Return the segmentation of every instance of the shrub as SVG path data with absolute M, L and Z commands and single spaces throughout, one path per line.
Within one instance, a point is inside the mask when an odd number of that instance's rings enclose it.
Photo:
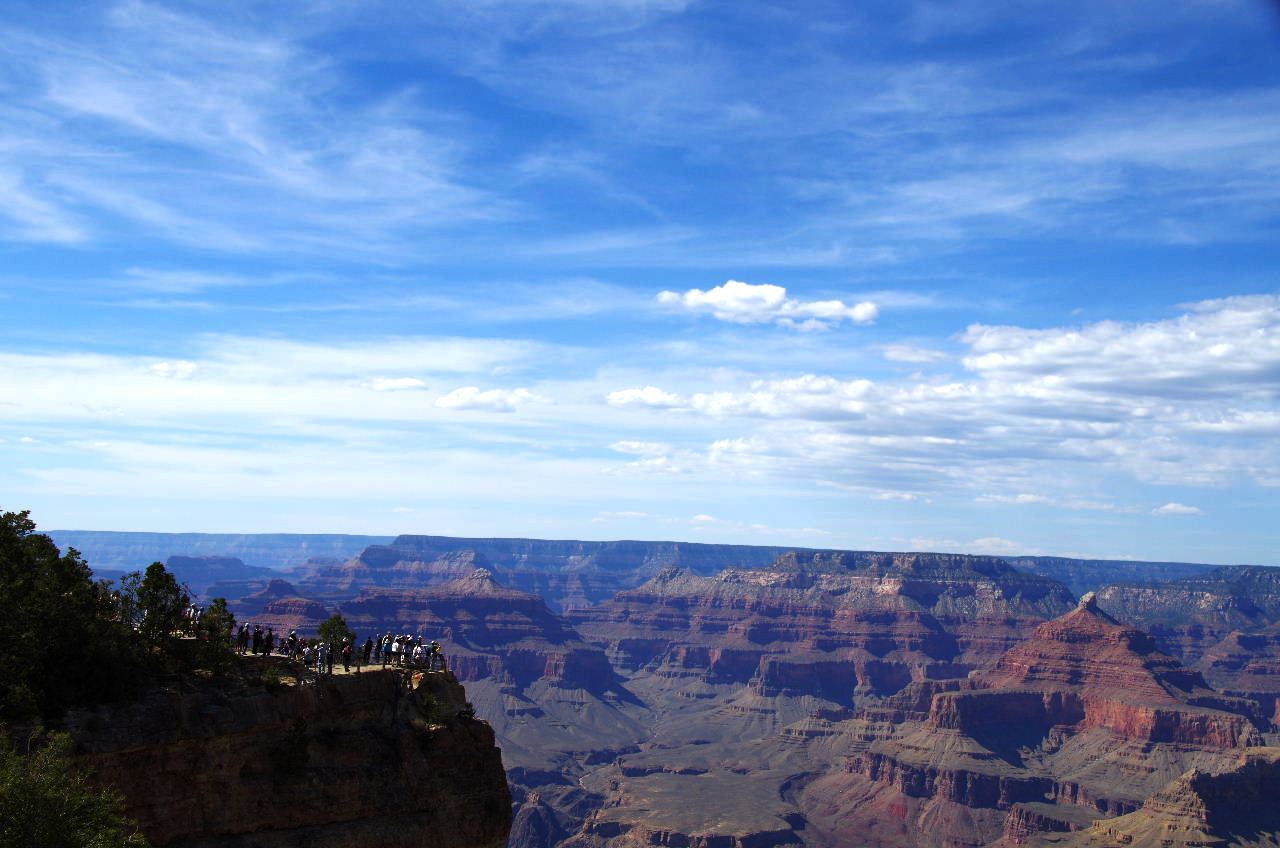
M 71 763 L 69 737 L 56 733 L 48 739 L 46 745 L 29 756 L 18 755 L 6 745 L 0 745 L 0 848 L 146 848 L 147 843 L 134 824 L 125 817 L 120 796 L 109 790 L 94 788 Z

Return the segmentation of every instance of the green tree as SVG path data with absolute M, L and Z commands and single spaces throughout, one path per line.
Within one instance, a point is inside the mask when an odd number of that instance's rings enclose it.
M 139 679 L 141 658 L 127 620 L 122 615 L 119 599 L 104 582 L 94 583 L 89 567 L 73 548 L 63 554 L 48 536 L 37 533 L 27 511 L 0 513 L 0 637 L 0 721 L 52 715 L 74 702 L 112 698 L 133 688 Z
M 318 629 L 320 640 L 336 646 L 340 646 L 344 638 L 349 639 L 354 646 L 356 635 L 348 626 L 343 616 L 335 612 L 331 617 L 321 624 Z
M 219 673 L 225 672 L 234 663 L 234 650 L 232 644 L 235 620 L 227 605 L 225 598 L 214 598 L 200 617 L 195 633 L 197 644 L 196 658 L 199 666 Z
M 7 744 L 0 744 L 0 848 L 146 848 L 148 842 L 125 816 L 120 796 L 109 790 L 94 788 L 71 762 L 69 738 L 63 734 L 54 734 L 47 745 L 29 756 L 22 756 L 12 751 Z
M 172 644 L 184 622 L 183 614 L 190 602 L 188 595 L 161 562 L 152 562 L 140 579 L 137 572 L 126 576 L 126 581 L 136 601 L 136 610 L 140 618 L 137 624 L 139 634 L 146 644 L 159 650 L 162 654 L 170 652 Z

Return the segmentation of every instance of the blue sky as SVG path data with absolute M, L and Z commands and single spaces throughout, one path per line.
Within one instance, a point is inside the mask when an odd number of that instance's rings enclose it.
M 1278 563 L 1274 517 L 1280 504 L 1280 286 L 1280 14 L 1272 4 L 1219 0 L 1177 3 L 704 3 L 675 0 L 478 1 L 465 3 L 311 3 L 283 15 L 279 4 L 38 3 L 10 5 L 0 32 L 0 506 L 30 509 L 45 528 L 395 532 L 664 539 Z

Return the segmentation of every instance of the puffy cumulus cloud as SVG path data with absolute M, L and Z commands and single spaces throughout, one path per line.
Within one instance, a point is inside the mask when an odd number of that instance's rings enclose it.
M 510 413 L 530 403 L 546 403 L 547 399 L 525 388 L 483 390 L 473 385 L 452 390 L 435 401 L 437 407 L 445 409 Z
M 393 377 L 377 376 L 368 381 L 368 387 L 375 391 L 382 392 L 419 390 L 426 387 L 426 383 L 420 379 L 411 377 Z
M 606 400 L 609 405 L 617 407 L 640 406 L 656 408 L 678 408 L 683 406 L 683 400 L 677 395 L 652 386 L 647 386 L 640 388 L 630 388 L 613 391 L 606 396 Z
M 682 294 L 674 291 L 661 291 L 657 297 L 658 302 L 667 306 L 680 307 L 695 313 L 710 314 L 719 320 L 742 324 L 775 323 L 784 326 L 807 330 L 822 329 L 846 321 L 858 324 L 871 323 L 879 316 L 879 309 L 874 302 L 862 301 L 851 305 L 839 300 L 804 301 L 788 297 L 785 287 L 769 284 L 754 284 L 731 280 L 710 290 L 690 289 Z
M 1169 502 L 1152 510 L 1152 514 L 1158 516 L 1176 516 L 1203 515 L 1204 511 L 1197 507 L 1174 502 Z

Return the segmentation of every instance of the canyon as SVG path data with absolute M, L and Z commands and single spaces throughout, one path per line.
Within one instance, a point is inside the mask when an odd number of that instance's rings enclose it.
M 450 668 L 496 736 L 512 795 L 512 848 L 657 845 L 758 848 L 792 845 L 963 846 L 1049 844 L 1192 844 L 1230 829 L 1233 789 L 1273 798 L 1280 663 L 1280 595 L 1272 568 L 915 553 L 827 551 L 643 542 L 591 542 L 403 536 L 370 544 L 350 557 L 291 557 L 268 572 L 228 578 L 234 567 L 215 561 L 204 590 L 226 587 L 238 620 L 308 633 L 337 611 L 358 634 L 409 633 L 443 641 Z M 1265 844 L 1276 827 L 1261 820 L 1247 844 Z

